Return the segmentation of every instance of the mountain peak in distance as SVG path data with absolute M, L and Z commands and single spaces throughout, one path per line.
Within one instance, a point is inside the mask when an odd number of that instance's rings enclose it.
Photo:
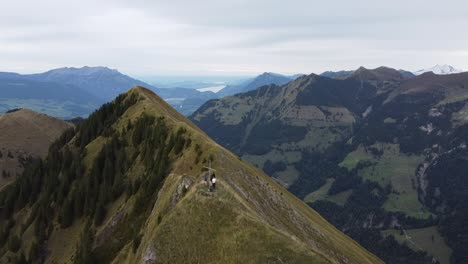
M 424 69 L 419 70 L 415 72 L 412 73 L 415 75 L 420 75 L 427 72 L 431 72 L 438 75 L 443 75 L 459 73 L 463 72 L 463 70 L 454 68 L 455 67 L 446 64 L 442 65 L 437 64 L 437 65 L 434 66 L 430 68 Z
M 115 73 L 119 73 L 119 71 L 115 69 L 113 69 L 103 66 L 85 66 L 81 67 L 64 67 L 50 70 L 45 73 L 54 73 L 67 74 L 88 75 L 103 72 Z

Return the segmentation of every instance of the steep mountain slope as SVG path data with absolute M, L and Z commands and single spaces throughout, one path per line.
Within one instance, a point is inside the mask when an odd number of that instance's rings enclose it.
M 378 183 L 382 187 L 386 186 L 392 191 L 382 205 L 386 211 L 402 213 L 420 220 L 412 223 L 401 221 L 400 225 L 407 229 L 425 227 L 432 225 L 436 226 L 439 233 L 444 237 L 451 249 L 436 257 L 443 263 L 448 263 L 452 249 L 451 263 L 464 263 L 468 259 L 465 252 L 467 232 L 459 225 L 468 218 L 464 207 L 467 202 L 468 187 L 464 182 L 467 174 L 461 175 L 456 172 L 466 169 L 466 141 L 468 133 L 468 115 L 466 111 L 468 104 L 468 74 L 438 75 L 431 73 L 425 73 L 406 82 L 389 94 L 383 105 L 369 116 L 352 138 L 353 152 L 348 154 L 341 165 L 354 170 L 359 177 Z
M 291 77 L 273 73 L 266 72 L 245 83 L 240 85 L 229 85 L 224 88 L 217 93 L 218 96 L 221 97 L 232 95 L 239 93 L 246 92 L 253 90 L 265 85 L 275 84 L 276 85 L 282 85 L 289 82 L 297 76 L 291 76 Z
M 271 174 L 286 186 L 291 184 L 305 172 L 296 169 L 304 159 L 302 155 L 306 153 L 320 153 L 335 143 L 351 135 L 353 123 L 372 108 L 370 100 L 378 99 L 381 91 L 386 91 L 391 89 L 397 81 L 388 81 L 382 82 L 378 79 L 382 74 L 362 68 L 347 79 L 339 80 L 315 75 L 303 76 L 284 86 L 266 86 L 251 92 L 208 102 L 190 118 L 215 140 Z M 317 184 L 323 184 L 320 180 Z
M 31 159 L 44 158 L 51 143 L 57 139 L 65 130 L 72 127 L 70 123 L 31 111 L 26 108 L 0 115 L 0 171 L 1 175 L 0 182 L 0 191 L 5 186 L 13 181 L 16 177 L 22 173 L 24 167 Z
M 468 74 L 438 75 L 427 73 L 408 80 L 400 71 L 382 67 L 372 70 L 361 68 L 340 80 L 313 76 L 304 77 L 281 87 L 264 87 L 255 92 L 246 93 L 207 102 L 190 118 L 218 142 L 262 169 L 324 215 L 329 220 L 389 263 L 414 262 L 432 262 L 431 258 L 412 251 L 407 246 L 398 246 L 392 235 L 416 251 L 423 249 L 442 263 L 463 263 L 466 257 L 462 248 L 466 247 L 464 237 L 468 235 L 460 225 L 466 217 L 463 205 L 466 198 L 463 193 L 468 191 L 463 182 L 465 178 L 455 172 L 464 170 L 467 129 Z M 430 168 L 442 163 L 437 159 L 453 155 L 454 161 L 444 158 L 452 173 L 443 174 L 443 170 Z M 399 236 L 395 228 L 403 232 L 419 232 L 426 238 L 415 241 L 407 236 Z M 447 191 L 456 182 L 459 189 L 453 193 Z M 459 227 L 460 236 L 455 236 L 455 226 Z M 447 190 L 442 200 L 440 191 Z M 446 222 L 454 223 L 453 228 L 449 227 Z
M 74 131 L 67 131 L 52 146 L 46 159 L 30 168 L 13 184 L 0 194 L 1 216 L 0 263 L 11 259 L 43 260 L 47 263 L 244 263 L 380 263 L 382 262 L 332 226 L 310 208 L 257 169 L 245 163 L 210 139 L 194 125 L 152 92 L 144 88 L 137 87 L 104 106 L 79 125 Z M 216 192 L 209 192 L 203 181 L 208 159 L 216 170 L 217 180 Z
M 442 75 L 452 74 L 464 72 L 462 70 L 458 69 L 446 64 L 442 65 L 437 64 L 437 65 L 434 66 L 430 68 L 424 69 L 419 70 L 415 72 L 412 73 L 415 75 L 420 75 L 427 72 L 431 72 L 435 74 Z

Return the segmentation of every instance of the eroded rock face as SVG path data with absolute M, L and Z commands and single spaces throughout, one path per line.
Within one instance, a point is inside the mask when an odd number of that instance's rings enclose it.
M 172 206 L 175 206 L 177 203 L 184 195 L 188 190 L 190 187 L 194 182 L 190 177 L 186 176 L 184 176 L 181 180 L 179 184 L 178 184 L 175 192 L 172 197 Z
M 145 264 L 149 264 L 156 263 L 157 259 L 156 251 L 152 247 L 148 247 L 142 259 L 142 263 Z
M 98 247 L 105 243 L 113 234 L 114 232 L 125 217 L 125 213 L 121 211 L 119 212 L 113 216 L 109 223 L 97 237 L 96 240 L 96 246 Z

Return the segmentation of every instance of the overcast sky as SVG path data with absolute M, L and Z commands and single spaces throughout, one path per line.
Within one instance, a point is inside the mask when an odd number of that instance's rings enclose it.
M 391 1 L 367 0 L 318 1 L 270 0 L 195 0 L 148 1 L 100 0 L 18 0 L 12 1 L 0 0 L 0 71 L 11 71 L 25 73 L 39 72 L 54 68 L 68 66 L 107 66 L 132 75 L 248 75 L 269 71 L 283 73 L 318 73 L 329 70 L 354 69 L 361 65 L 372 68 L 383 65 L 411 70 L 430 67 L 436 64 L 449 64 L 468 71 L 468 1 L 433 0 Z

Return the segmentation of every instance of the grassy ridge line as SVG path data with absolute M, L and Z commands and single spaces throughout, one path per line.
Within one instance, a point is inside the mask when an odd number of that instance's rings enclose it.
M 221 150 L 214 156 L 228 156 L 222 166 L 227 166 L 228 162 L 233 160 L 237 161 L 230 170 L 231 171 L 236 171 L 240 169 L 247 169 L 249 176 L 255 175 L 260 177 L 262 181 L 273 187 L 275 191 L 279 193 L 282 192 L 289 202 L 299 209 L 299 212 L 307 219 L 321 227 L 327 227 L 326 229 L 331 235 L 327 237 L 340 238 L 333 242 L 328 246 L 339 245 L 346 245 L 351 248 L 345 250 L 347 253 L 354 254 L 358 251 L 366 251 L 354 241 L 343 234 L 331 225 L 323 218 L 319 214 L 312 210 L 302 201 L 282 188 L 282 187 L 258 169 L 244 162 L 240 161 L 238 157 L 233 154 L 213 141 L 196 127 L 191 122 L 181 115 L 176 112 L 170 112 L 165 109 L 165 114 L 170 116 L 173 121 L 180 122 L 186 125 L 187 123 L 193 129 L 198 132 L 202 134 L 193 136 L 198 137 L 208 145 L 209 153 L 213 150 Z M 366 252 L 365 254 L 356 254 L 364 259 L 369 259 L 369 263 L 374 263 L 379 262 L 377 258 L 371 254 Z M 151 101 L 159 103 L 156 97 L 151 95 L 152 92 L 145 90 L 142 91 L 149 97 Z M 243 179 L 235 179 L 239 182 Z M 243 164 L 238 169 L 239 164 Z M 229 167 L 225 170 L 229 172 Z M 300 238 L 300 233 L 296 235 Z
M 143 107 L 146 112 L 158 116 L 161 114 L 175 123 L 168 122 L 168 125 L 183 126 L 188 130 L 194 142 L 198 142 L 202 143 L 202 148 L 207 153 L 211 153 L 215 158 L 214 166 L 219 166 L 220 180 L 230 185 L 229 189 L 234 190 L 239 190 L 232 184 L 237 184 L 240 188 L 253 197 L 252 189 L 265 191 L 257 194 L 264 196 L 270 196 L 272 190 L 278 194 L 282 192 L 280 199 L 282 203 L 288 205 L 286 208 L 296 207 L 298 210 L 290 210 L 314 225 L 308 227 L 306 221 L 301 222 L 312 230 L 319 229 L 324 229 L 326 238 L 321 241 L 326 246 L 316 246 L 317 251 L 326 251 L 325 255 L 332 256 L 334 250 L 344 253 L 352 258 L 359 259 L 359 263 L 378 263 L 381 261 L 361 247 L 354 241 L 335 228 L 302 201 L 289 193 L 272 179 L 259 170 L 248 164 L 239 160 L 239 158 L 216 143 L 183 116 L 171 108 L 163 101 L 150 91 L 141 87 L 133 88 L 131 92 L 137 92 L 149 100 L 141 100 L 136 106 L 132 107 L 128 110 L 130 119 L 134 116 L 131 112 L 138 113 L 137 108 Z M 306 242 L 304 231 L 299 228 L 291 228 L 290 223 L 291 216 L 282 216 L 289 214 L 286 212 L 275 212 L 272 207 L 269 211 L 263 208 L 271 216 L 276 219 L 277 224 L 272 226 L 279 230 Z M 187 166 L 191 161 L 184 158 L 190 157 L 191 153 L 184 153 L 184 156 L 178 159 L 173 169 L 173 173 L 180 174 L 187 173 L 191 171 Z M 258 202 L 262 200 L 257 197 L 255 201 L 244 196 L 238 191 L 236 195 L 242 197 L 250 207 L 250 211 L 259 212 L 253 202 Z M 225 178 L 229 173 L 244 170 L 246 175 L 235 175 L 229 178 Z M 255 188 L 248 188 L 253 186 L 250 180 L 257 177 L 260 179 Z M 263 221 L 270 225 L 271 220 L 260 217 Z M 264 190 L 261 185 L 267 185 L 268 189 Z M 314 241 L 309 241 L 308 245 L 314 245 Z

